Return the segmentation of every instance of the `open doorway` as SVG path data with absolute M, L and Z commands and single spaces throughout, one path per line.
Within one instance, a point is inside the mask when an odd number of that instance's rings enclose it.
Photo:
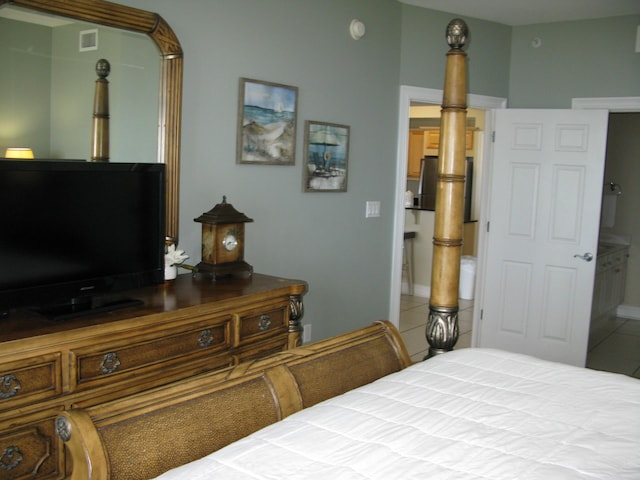
M 432 243 L 435 211 L 435 193 L 437 181 L 437 171 L 441 110 L 440 106 L 411 102 L 408 138 L 408 163 L 405 192 L 405 233 L 411 233 L 410 245 L 405 246 L 405 268 L 409 256 L 413 257 L 412 275 L 408 275 L 408 268 L 403 269 L 402 293 L 415 295 L 421 297 L 429 297 L 430 292 Z M 469 108 L 467 114 L 465 160 L 466 168 L 465 177 L 463 241 L 462 254 L 465 258 L 477 256 L 477 229 L 480 210 L 480 197 L 483 168 L 483 145 L 485 130 L 485 110 Z M 461 292 L 461 298 L 470 299 L 470 292 Z
M 410 123 L 409 118 L 410 107 L 412 103 L 440 105 L 442 101 L 442 90 L 431 89 L 407 86 L 401 86 L 400 93 L 398 131 L 398 145 L 396 171 L 396 200 L 394 220 L 394 234 L 389 318 L 394 325 L 399 325 L 403 262 L 403 249 L 405 225 L 405 213 L 404 200 L 406 188 L 407 176 L 408 136 Z M 492 129 L 490 110 L 500 108 L 506 108 L 506 99 L 470 94 L 468 98 L 468 107 L 487 111 L 485 115 L 485 130 L 482 145 L 484 159 L 488 157 L 490 146 L 487 135 Z M 483 221 L 481 212 L 478 222 L 481 226 Z M 480 205 L 484 202 L 481 196 Z M 477 248 L 483 248 L 480 243 Z
M 640 192 L 634 187 L 640 180 L 637 159 L 640 155 L 637 137 L 633 132 L 637 132 L 637 126 L 640 119 L 640 97 L 603 97 L 599 98 L 573 98 L 572 109 L 604 109 L 609 111 L 609 127 L 604 184 L 616 183 L 622 194 L 614 225 L 601 225 L 601 234 L 609 234 L 619 238 L 621 233 L 624 241 L 630 241 L 630 252 L 624 303 L 617 308 L 617 313 L 625 318 L 640 321 L 640 256 L 636 253 L 640 252 L 640 225 L 637 221 L 637 206 L 640 201 Z
M 400 309 L 399 328 L 408 350 L 414 361 L 419 361 L 427 355 L 429 346 L 425 339 L 426 324 L 428 319 L 435 220 L 435 203 L 441 121 L 441 107 L 411 101 L 408 138 L 407 176 L 406 180 L 403 267 Z M 458 322 L 459 333 L 457 349 L 471 346 L 474 298 L 474 279 L 478 253 L 477 246 L 480 205 L 481 182 L 483 171 L 483 150 L 486 110 L 467 108 L 465 144 L 465 179 L 461 261 Z
M 398 136 L 399 140 L 397 164 L 396 187 L 397 187 L 395 224 L 394 231 L 394 249 L 392 285 L 390 303 L 390 317 L 397 326 L 399 321 L 400 301 L 402 282 L 402 246 L 404 226 L 404 194 L 407 169 L 406 162 L 408 147 L 407 134 L 409 127 L 409 116 L 407 112 L 412 101 L 438 104 L 441 100 L 441 91 L 408 87 L 402 87 L 401 95 Z M 640 112 L 640 98 L 634 98 L 620 99 L 585 99 L 584 104 L 580 104 L 579 99 L 574 102 L 573 108 L 604 108 L 612 112 Z M 502 99 L 489 99 L 490 105 L 483 106 L 488 110 L 506 107 L 506 102 Z M 640 319 L 639 308 L 634 306 L 639 303 L 632 303 L 631 308 L 624 308 L 628 318 Z M 472 101 L 473 95 L 469 95 L 469 107 L 483 107 Z M 486 225 L 486 220 L 480 216 L 480 225 Z M 481 236 L 479 248 L 480 252 L 484 250 Z M 485 149 L 490 146 L 489 138 L 485 140 Z M 492 127 L 487 127 L 487 132 L 491 131 Z M 424 315 L 429 315 L 427 310 Z

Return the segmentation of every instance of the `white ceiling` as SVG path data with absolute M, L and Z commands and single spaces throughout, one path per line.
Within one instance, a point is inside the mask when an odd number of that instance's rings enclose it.
M 450 13 L 464 17 L 472 17 L 514 26 L 561 21 L 568 21 L 636 14 L 640 14 L 640 0 L 398 0 L 403 3 Z

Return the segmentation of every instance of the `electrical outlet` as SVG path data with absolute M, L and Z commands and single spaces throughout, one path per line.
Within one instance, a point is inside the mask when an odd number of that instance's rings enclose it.
M 312 328 L 311 324 L 307 324 L 303 325 L 303 332 L 302 337 L 303 343 L 307 343 L 311 341 L 311 336 Z

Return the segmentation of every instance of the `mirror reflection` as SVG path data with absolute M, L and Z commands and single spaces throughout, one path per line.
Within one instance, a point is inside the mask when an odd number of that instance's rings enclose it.
M 158 102 L 160 71 L 160 55 L 157 47 L 147 35 L 38 13 L 13 6 L 0 7 L 0 121 L 0 157 L 5 155 L 7 148 L 31 148 L 34 158 L 90 160 L 92 119 L 97 60 L 104 58 L 112 65 L 109 77 L 110 160 L 126 162 L 155 162 L 158 157 Z

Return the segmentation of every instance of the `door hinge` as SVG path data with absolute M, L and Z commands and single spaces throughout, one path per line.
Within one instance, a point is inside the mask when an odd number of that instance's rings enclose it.
M 486 232 L 488 233 L 490 230 L 490 221 L 488 221 L 486 227 Z
M 492 131 L 491 138 L 492 143 L 495 143 L 495 139 L 496 133 L 495 131 Z
M 480 312 L 480 320 L 483 320 L 483 309 L 481 309 Z

